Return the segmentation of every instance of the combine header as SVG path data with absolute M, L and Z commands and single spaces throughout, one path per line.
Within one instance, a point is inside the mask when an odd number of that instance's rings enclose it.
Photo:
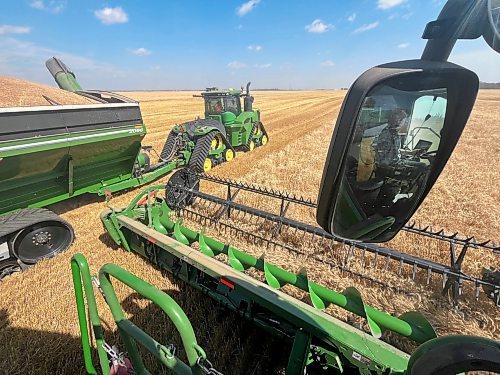
M 394 284 L 395 275 L 409 273 L 414 282 L 432 290 L 438 288 L 450 295 L 459 309 L 461 296 L 470 292 L 482 303 L 499 303 L 500 284 L 497 270 L 471 275 L 464 271 L 467 251 L 487 252 L 494 266 L 498 266 L 499 247 L 490 241 L 479 243 L 472 237 L 467 238 L 407 223 L 436 181 L 456 145 L 471 112 L 477 95 L 479 80 L 473 72 L 446 61 L 457 39 L 473 39 L 482 35 L 495 51 L 500 52 L 498 25 L 499 8 L 489 1 L 449 0 L 437 20 L 428 25 L 423 37 L 429 40 L 421 59 L 384 64 L 368 70 L 354 82 L 344 101 L 330 145 L 317 202 L 251 185 L 185 170 L 177 171 L 166 185 L 151 186 L 136 196 L 126 208 L 107 210 L 100 215 L 104 226 L 114 241 L 128 251 L 133 251 L 161 269 L 166 270 L 227 308 L 288 343 L 291 348 L 286 369 L 286 375 L 321 374 L 435 375 L 479 371 L 500 372 L 500 342 L 485 338 L 461 335 L 439 337 L 429 320 L 417 311 L 407 311 L 396 317 L 366 303 L 358 289 L 350 287 L 340 291 L 317 282 L 304 268 L 295 273 L 269 261 L 279 250 L 299 255 L 304 262 L 318 262 L 370 283 L 405 293 L 404 287 Z M 113 362 L 113 372 L 148 374 L 137 348 L 139 344 L 175 374 L 220 374 L 197 342 L 189 319 L 171 298 L 123 269 L 109 264 L 101 268 L 98 284 L 112 312 L 130 359 L 119 355 L 105 342 L 95 300 L 89 268 L 83 256 L 77 254 L 71 260 L 86 368 L 89 373 L 96 374 L 92 361 L 87 319 L 91 321 L 103 374 L 109 374 L 108 354 Z M 117 279 L 160 306 L 180 333 L 187 363 L 181 361 L 178 347 L 162 345 L 125 318 L 111 283 L 111 278 Z M 392 239 L 401 230 L 423 239 L 443 243 L 450 252 L 451 264 L 442 264 L 377 244 Z M 319 226 L 294 219 L 290 213 L 294 206 L 315 211 Z M 352 313 L 352 325 L 327 313 L 330 305 Z M 411 355 L 390 343 L 397 336 L 412 341 L 415 349 Z M 304 291 L 308 297 L 301 300 L 291 297 L 292 290 Z M 255 254 L 250 248 L 258 244 L 265 255 Z M 221 233 L 232 239 L 230 243 L 216 238 Z M 218 194 L 203 192 L 207 184 Z M 278 211 L 264 210 L 273 202 Z M 369 273 L 370 269 L 379 271 L 379 279 Z M 207 233 L 207 227 L 215 228 L 216 235 Z M 87 317 L 83 289 L 88 302 Z
M 177 125 L 172 129 L 167 139 L 161 155 L 162 160 L 168 161 L 180 158 L 189 159 L 188 165 L 193 170 L 199 172 L 207 172 L 214 166 L 226 161 L 231 161 L 236 155 L 236 151 L 253 151 L 255 147 L 266 145 L 269 139 L 266 131 L 260 119 L 260 111 L 253 109 L 254 97 L 250 95 L 250 81 L 246 87 L 246 93 L 242 94 L 242 90 L 220 90 L 216 88 L 208 88 L 200 95 L 194 97 L 202 97 L 205 102 L 205 118 L 192 121 Z M 241 97 L 244 99 L 243 111 L 241 105 Z M 187 153 L 190 157 L 186 158 Z

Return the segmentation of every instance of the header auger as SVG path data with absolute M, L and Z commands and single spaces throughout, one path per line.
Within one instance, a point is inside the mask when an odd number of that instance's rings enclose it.
M 255 147 L 265 146 L 270 139 L 260 119 L 260 111 L 253 108 L 254 97 L 250 95 L 250 82 L 248 82 L 245 93 L 241 90 L 220 90 L 216 88 L 208 88 L 199 95 L 194 96 L 204 98 L 205 106 L 205 119 L 199 119 L 176 125 L 169 134 L 160 156 L 165 162 L 179 158 L 185 158 L 186 154 L 190 154 L 188 165 L 192 170 L 199 172 L 207 172 L 214 166 L 226 161 L 231 161 L 236 155 L 236 151 L 253 151 Z M 241 103 L 243 97 L 243 110 Z

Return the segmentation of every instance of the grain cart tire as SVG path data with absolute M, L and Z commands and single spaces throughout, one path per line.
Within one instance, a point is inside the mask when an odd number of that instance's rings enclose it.
M 15 234 L 11 241 L 11 248 L 14 255 L 22 262 L 29 265 L 35 264 L 40 260 L 44 258 L 49 258 L 69 248 L 74 240 L 74 231 L 70 224 L 62 220 L 50 220 L 39 222 L 31 226 L 25 228 Z
M 176 150 L 174 150 L 176 143 L 177 134 L 170 132 L 168 136 L 161 152 L 160 157 L 162 161 L 169 161 L 175 156 Z
M 209 156 L 210 149 L 212 144 L 212 141 L 216 138 L 217 132 L 213 131 L 201 137 L 197 140 L 193 151 L 189 161 L 189 168 L 195 172 L 199 173 L 208 172 L 211 168 L 213 164 Z
M 0 262 L 0 281 L 5 278 L 13 274 L 13 273 L 22 271 L 22 269 L 17 260 L 10 258 L 12 259 L 5 260 Z

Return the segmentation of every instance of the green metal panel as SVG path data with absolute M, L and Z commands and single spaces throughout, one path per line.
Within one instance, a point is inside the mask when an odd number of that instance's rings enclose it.
M 36 142 L 31 141 L 31 147 L 18 151 L 16 155 L 7 156 L 7 152 L 0 152 L 0 213 L 8 212 L 20 208 L 40 206 L 41 202 L 55 202 L 71 197 L 70 185 L 74 195 L 81 194 L 87 192 L 93 192 L 103 185 L 130 179 L 135 161 L 141 146 L 141 135 L 136 133 L 115 138 L 94 132 L 90 132 L 84 136 L 94 137 L 92 143 L 71 141 L 71 136 L 67 140 L 52 147 L 44 146 L 36 146 Z M 58 138 L 45 138 L 44 142 L 48 143 Z M 3 144 L 4 148 L 14 145 Z M 132 127 L 130 131 L 134 131 L 136 127 Z
M 157 166 L 151 172 L 135 174 L 134 168 L 146 130 L 137 103 L 102 105 L 13 108 L 4 108 L 0 110 L 0 214 L 28 207 L 42 207 L 80 194 L 91 193 L 104 194 L 105 190 L 116 191 L 140 185 L 158 178 L 185 162 L 181 160 Z

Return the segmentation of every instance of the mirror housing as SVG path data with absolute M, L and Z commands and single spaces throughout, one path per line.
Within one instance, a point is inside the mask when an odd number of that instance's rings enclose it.
M 365 242 L 383 242 L 392 239 L 410 218 L 431 189 L 450 156 L 462 132 L 473 107 L 479 86 L 479 80 L 475 73 L 455 64 L 439 61 L 409 60 L 380 65 L 365 72 L 353 83 L 344 100 L 331 141 L 323 173 L 318 200 L 317 221 L 325 230 L 338 237 Z M 430 92 L 427 102 L 436 102 L 438 97 L 444 96 L 444 106 L 445 116 L 441 117 L 440 131 L 434 131 L 436 140 L 433 151 L 432 162 L 412 162 L 412 169 L 420 168 L 422 172 L 417 172 L 414 180 L 405 180 L 406 170 L 394 177 L 379 173 L 383 168 L 377 169 L 381 163 L 373 159 L 374 168 L 363 178 L 375 182 L 370 176 L 378 174 L 377 186 L 370 186 L 371 195 L 378 188 L 381 196 L 381 187 L 388 181 L 401 181 L 408 185 L 414 185 L 411 194 L 406 194 L 405 203 L 389 214 L 392 202 L 381 204 L 376 198 L 361 206 L 352 200 L 352 192 L 348 183 L 353 175 L 346 166 L 359 155 L 357 160 L 359 168 L 362 153 L 359 144 L 360 132 L 374 132 L 378 129 L 388 128 L 390 114 L 385 117 L 386 123 L 382 124 L 383 111 L 395 107 L 386 101 L 377 107 L 379 122 L 370 128 L 364 125 L 362 109 L 366 109 L 368 97 L 376 92 L 382 92 L 386 89 L 401 92 L 404 99 L 418 93 Z M 397 170 L 396 163 L 401 163 L 403 151 L 412 155 L 415 151 L 402 148 L 392 150 L 398 160 L 389 162 L 391 170 Z M 407 107 L 411 115 L 415 110 L 415 101 Z M 360 188 L 357 197 L 365 198 L 364 188 Z M 424 123 L 431 117 L 430 113 L 420 121 Z M 383 156 L 391 152 L 385 151 L 378 154 Z M 368 153 L 375 155 L 374 150 Z
M 487 21 L 484 25 L 483 37 L 490 47 L 497 52 L 500 53 L 500 0 L 487 0 Z

